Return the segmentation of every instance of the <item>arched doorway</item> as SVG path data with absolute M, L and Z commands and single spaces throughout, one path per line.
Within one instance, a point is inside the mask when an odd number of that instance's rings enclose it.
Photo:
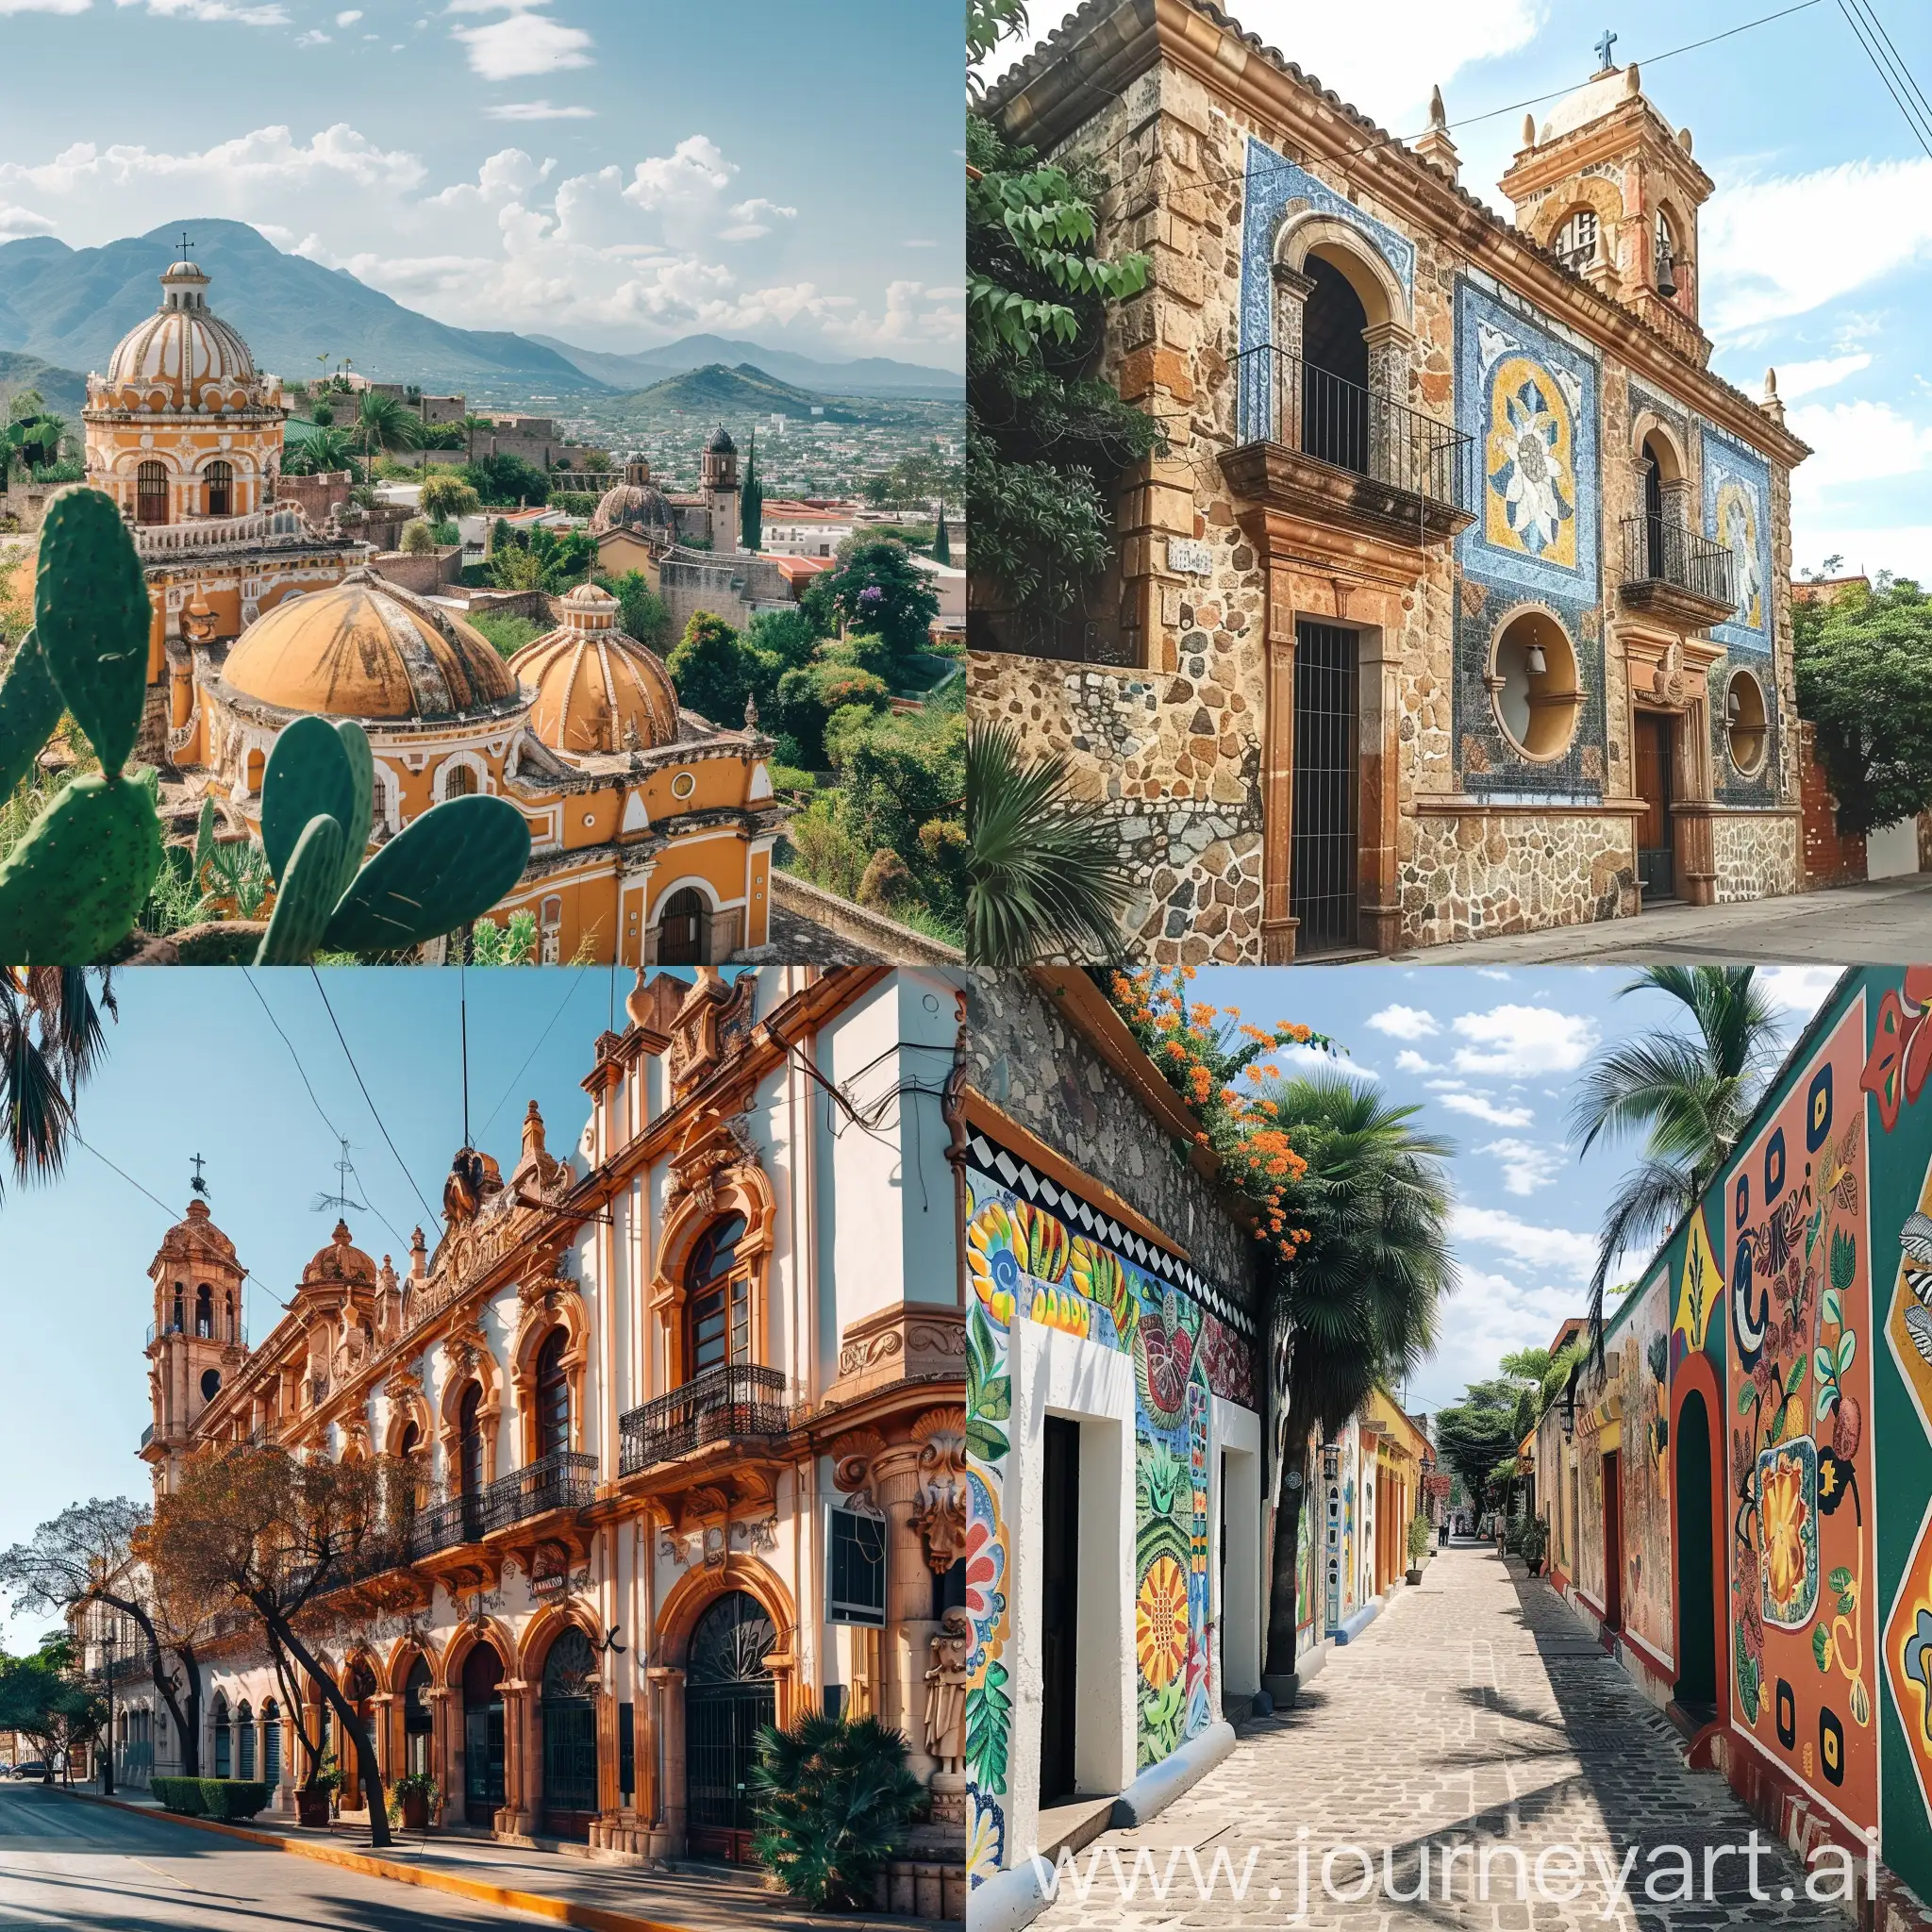
M 1321 461 L 1361 474 L 1369 471 L 1369 352 L 1366 339 L 1369 318 L 1361 299 L 1341 271 L 1313 253 L 1306 259 L 1305 272 L 1312 286 L 1303 314 L 1302 449 Z
M 345 1736 L 340 1756 L 344 1780 L 341 1790 L 341 1810 L 363 1810 L 371 1800 L 366 1786 L 368 1767 L 363 1764 L 361 1755 L 353 1739 Z M 350 1668 L 343 1683 L 343 1693 L 356 1711 L 365 1733 L 373 1736 L 371 1718 L 377 1685 L 366 1661 L 358 1658 Z
M 686 887 L 670 895 L 660 910 L 658 963 L 670 965 L 708 963 L 708 908 L 703 894 L 697 889 Z
M 263 1775 L 273 1793 L 282 1781 L 282 1725 L 278 1703 L 272 1697 L 264 1701 L 261 1715 L 263 1733 Z
M 426 1775 L 430 1770 L 433 1716 L 427 1695 L 432 1684 L 432 1675 L 426 1659 L 419 1654 L 414 1659 L 406 1681 L 404 1702 L 405 1771 L 414 1776 Z
M 560 1327 L 554 1329 L 541 1346 L 536 1361 L 535 1385 L 536 1457 L 541 1458 L 570 1450 L 570 1384 L 563 1358 L 569 1341 L 567 1330 Z
M 584 1633 L 573 1625 L 560 1633 L 550 1647 L 542 1673 L 541 1695 L 544 1828 L 552 1836 L 586 1840 L 598 1809 L 597 1738 L 593 1691 L 599 1674 L 595 1656 Z
M 165 466 L 156 459 L 139 464 L 136 474 L 136 521 L 142 524 L 166 524 L 169 520 L 169 495 Z
M 225 1692 L 218 1690 L 213 1701 L 211 1716 L 213 1742 L 214 1775 L 218 1778 L 232 1777 L 231 1735 L 229 1710 Z
M 1652 580 L 1663 580 L 1668 575 L 1668 536 L 1665 512 L 1664 472 L 1669 459 L 1667 454 L 1660 451 L 1657 437 L 1645 437 L 1642 447 L 1644 500 L 1645 575 Z
M 482 1391 L 480 1385 L 473 1382 L 463 1391 L 458 1411 L 458 1476 L 465 1541 L 477 1541 L 482 1533 L 482 1495 L 484 1485 L 484 1441 L 480 1417 Z
M 1716 1533 L 1713 1492 L 1713 1465 L 1709 1413 L 1702 1392 L 1692 1390 L 1685 1397 L 1674 1424 L 1674 1545 L 1677 1677 L 1674 1693 L 1679 1707 L 1702 1723 L 1717 1716 L 1718 1671 L 1717 1611 L 1713 1575 L 1713 1543 Z
M 237 1776 L 242 1781 L 253 1781 L 256 1774 L 256 1736 L 254 1712 L 248 1701 L 242 1700 L 236 1716 L 237 1759 Z
M 477 1643 L 468 1654 L 461 1674 L 464 1730 L 464 1816 L 469 1825 L 491 1828 L 496 1813 L 505 1804 L 504 1759 L 505 1726 L 501 1659 L 490 1643 Z
M 754 1598 L 741 1591 L 724 1593 L 703 1612 L 691 1635 L 687 1664 L 685 1698 L 688 1845 L 692 1854 L 717 1856 L 738 1862 L 750 1862 L 753 1824 L 749 1787 L 758 1728 L 775 1721 L 774 1690 L 763 1660 L 777 1640 L 772 1621 Z
M 218 459 L 207 465 L 204 474 L 206 495 L 206 513 L 211 517 L 226 517 L 232 513 L 233 498 L 233 474 L 231 465 L 225 460 Z

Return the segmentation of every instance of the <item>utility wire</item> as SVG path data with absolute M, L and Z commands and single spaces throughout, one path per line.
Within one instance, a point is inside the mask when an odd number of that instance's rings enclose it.
M 1895 66 L 1917 101 L 1924 120 L 1932 123 L 1932 102 L 1919 86 L 1904 58 L 1899 52 L 1877 14 L 1874 0 L 1858 0 L 1858 4 L 1889 51 Z
M 580 987 L 588 966 L 580 966 L 542 1032 L 478 1131 L 485 1134 L 513 1092 L 564 1010 Z
M 1900 109 L 1921 148 L 1932 158 L 1932 115 L 1914 106 L 1911 95 L 1922 105 L 1925 99 L 1866 0 L 1860 11 L 1860 0 L 1839 0 L 1839 8 L 1885 87 Z M 1881 39 L 1891 58 L 1880 52 Z
M 414 1179 L 413 1174 L 396 1149 L 379 1112 L 377 1111 L 331 1006 L 319 974 L 311 963 L 310 973 L 366 1104 L 394 1159 L 408 1180 L 428 1220 L 433 1224 L 437 1218 Z

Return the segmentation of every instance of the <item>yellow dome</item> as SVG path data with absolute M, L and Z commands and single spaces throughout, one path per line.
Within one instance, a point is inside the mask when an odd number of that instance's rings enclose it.
M 442 719 L 496 707 L 517 695 L 517 679 L 488 640 L 472 625 L 361 568 L 325 591 L 286 599 L 243 632 L 226 659 L 222 677 L 235 691 L 287 710 L 361 719 Z
M 563 625 L 524 647 L 511 660 L 510 669 L 522 686 L 534 694 L 529 723 L 541 741 L 556 751 L 577 754 L 610 753 L 631 748 L 647 749 L 674 741 L 677 734 L 678 703 L 675 686 L 662 661 L 648 648 L 616 627 L 617 599 L 600 588 L 585 583 L 562 599 Z
M 329 1245 L 317 1252 L 303 1272 L 301 1282 L 304 1287 L 358 1283 L 374 1285 L 376 1274 L 375 1264 L 368 1255 L 352 1245 L 350 1234 L 344 1222 L 339 1220 Z
M 172 264 L 160 277 L 163 292 L 159 309 L 123 338 L 110 358 L 102 403 L 109 407 L 155 408 L 207 413 L 260 407 L 264 396 L 249 350 L 238 332 L 211 313 L 206 306 L 207 275 L 189 261 Z
M 667 497 L 651 482 L 649 461 L 635 456 L 626 462 L 624 481 L 611 486 L 599 500 L 589 525 L 590 535 L 596 536 L 621 526 L 662 532 L 668 541 L 675 536 L 675 516 Z

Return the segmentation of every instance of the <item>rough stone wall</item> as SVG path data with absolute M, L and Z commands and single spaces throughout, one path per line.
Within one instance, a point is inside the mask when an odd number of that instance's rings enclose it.
M 1125 1083 L 1048 1002 L 1025 974 L 979 971 L 966 974 L 970 1079 L 984 1096 L 1091 1175 L 1102 1180 L 1185 1249 L 1197 1269 L 1242 1300 L 1253 1301 L 1255 1243 L 1162 1127 L 1146 1112 Z
M 1424 815 L 1403 821 L 1401 909 L 1403 944 L 1421 946 L 1627 916 L 1638 910 L 1635 866 L 1627 819 L 1613 816 Z
M 1862 880 L 1867 876 L 1866 841 L 1863 833 L 1841 833 L 1837 824 L 1836 803 L 1827 774 L 1816 756 L 1813 726 L 1801 722 L 1798 758 L 1801 773 L 1803 890 L 1817 890 Z M 1924 839 L 1922 834 L 1922 870 L 1924 863 Z
M 1739 813 L 1717 816 L 1713 821 L 1716 903 L 1726 904 L 1790 894 L 1800 890 L 1799 825 L 1796 820 L 1785 813 L 1758 815 Z

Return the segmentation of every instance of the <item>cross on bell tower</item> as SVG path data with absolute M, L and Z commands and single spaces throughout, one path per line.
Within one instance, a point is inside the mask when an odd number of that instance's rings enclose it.
M 197 1153 L 191 1158 L 194 1172 L 191 1184 L 192 1192 L 204 1199 L 210 1198 L 209 1189 L 203 1174 L 204 1158 Z
M 1612 50 L 1619 37 L 1614 31 L 1607 29 L 1595 49 L 1598 56 L 1598 73 L 1607 72 L 1612 67 Z
M 179 244 L 180 258 L 184 262 L 191 258 L 192 245 L 189 240 L 188 231 L 184 228 L 181 234 Z

